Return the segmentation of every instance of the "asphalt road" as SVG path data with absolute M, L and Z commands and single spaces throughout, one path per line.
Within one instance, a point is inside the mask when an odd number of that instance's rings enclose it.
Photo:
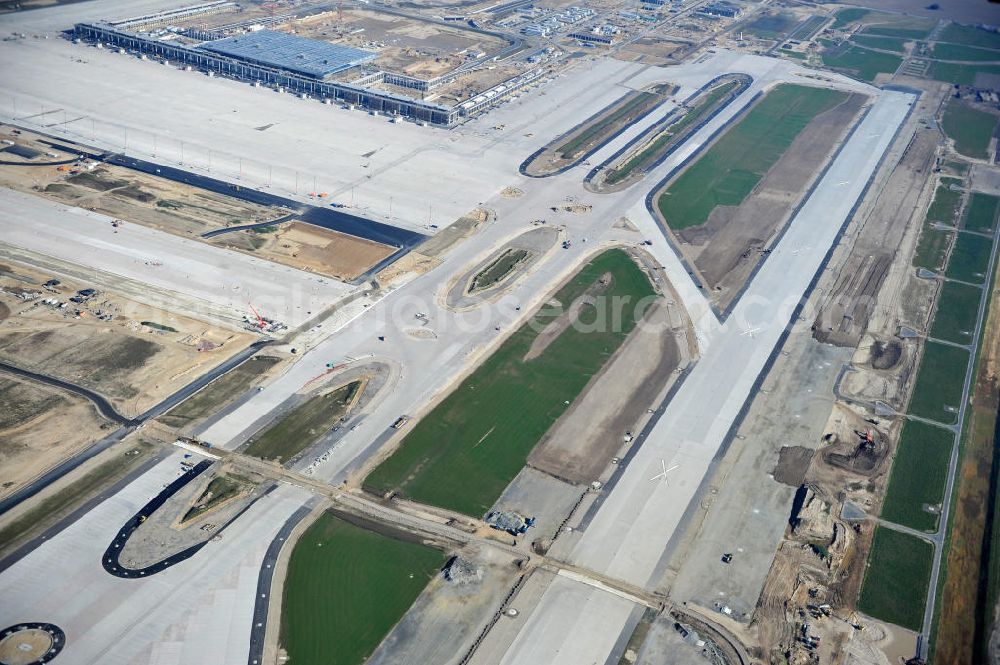
M 103 417 L 107 419 L 122 425 L 134 425 L 138 422 L 128 418 L 118 413 L 110 403 L 101 395 L 84 387 L 67 382 L 57 378 L 23 369 L 7 363 L 0 362 L 0 371 L 37 381 L 80 395 L 93 403 Z

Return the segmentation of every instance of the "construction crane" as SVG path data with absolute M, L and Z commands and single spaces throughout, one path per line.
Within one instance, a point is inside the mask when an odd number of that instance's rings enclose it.
M 257 319 L 257 324 L 260 329 L 264 330 L 268 325 L 266 321 L 254 307 L 251 303 L 247 303 Z

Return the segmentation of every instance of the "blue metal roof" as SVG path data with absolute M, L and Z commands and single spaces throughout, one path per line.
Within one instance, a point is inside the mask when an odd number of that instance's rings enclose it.
M 288 70 L 315 78 L 322 78 L 373 59 L 377 54 L 367 51 L 270 30 L 260 30 L 239 36 L 207 42 L 197 47 L 202 49 L 243 60 Z

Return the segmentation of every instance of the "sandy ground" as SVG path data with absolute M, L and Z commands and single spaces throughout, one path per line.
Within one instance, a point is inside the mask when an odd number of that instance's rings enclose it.
M 814 326 L 816 337 L 822 341 L 849 346 L 857 346 L 875 308 L 875 298 L 881 287 L 898 248 L 900 238 L 913 219 L 918 226 L 922 220 L 923 201 L 938 142 L 942 139 L 938 129 L 919 130 L 915 134 L 900 163 L 881 192 L 875 206 L 866 218 L 855 242 L 856 249 L 841 273 L 841 277 L 834 290 L 818 312 Z
M 252 341 L 252 335 L 220 330 L 194 320 L 169 313 L 107 291 L 100 291 L 86 303 L 70 303 L 67 298 L 88 285 L 65 280 L 51 291 L 40 286 L 52 276 L 21 265 L 6 267 L 0 278 L 0 300 L 12 313 L 0 323 L 0 359 L 30 370 L 41 372 L 87 387 L 104 395 L 124 416 L 138 415 L 201 374 L 242 349 Z M 64 308 L 43 303 L 44 299 L 55 299 L 68 305 Z M 25 301 L 16 296 L 19 291 L 37 295 L 34 299 Z M 172 330 L 157 330 L 143 322 L 167 327 Z
M 816 116 L 795 139 L 778 161 L 764 176 L 750 195 L 738 206 L 719 206 L 714 209 L 705 224 L 676 232 L 683 244 L 682 251 L 690 257 L 710 290 L 717 305 L 724 309 L 731 303 L 775 239 L 776 235 L 788 221 L 791 214 L 856 119 L 867 98 L 860 94 L 853 94 L 836 107 Z
M 351 236 L 297 221 L 277 226 L 275 231 L 267 233 L 256 232 L 252 230 L 236 232 L 215 237 L 211 244 L 248 253 L 289 266 L 346 281 L 356 278 L 378 262 L 396 252 L 395 248 L 368 240 Z
M 8 495 L 56 464 L 109 432 L 110 423 L 100 416 L 91 403 L 81 397 L 28 380 L 0 373 L 0 396 L 4 405 L 0 434 L 0 497 Z

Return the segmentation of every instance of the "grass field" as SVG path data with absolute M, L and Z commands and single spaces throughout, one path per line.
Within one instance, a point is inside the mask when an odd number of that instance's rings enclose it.
M 937 505 L 942 502 L 954 435 L 950 431 L 917 421 L 907 421 L 901 433 L 880 518 L 916 529 L 931 532 L 936 530 L 939 516 L 924 510 L 924 505 Z
M 954 140 L 956 150 L 966 156 L 983 159 L 987 158 L 990 140 L 997 125 L 997 116 L 986 112 L 973 109 L 953 99 L 946 106 L 943 118 L 942 127 L 948 137 Z
M 995 368 L 1000 355 L 1000 327 L 997 322 L 999 295 L 992 287 L 987 319 L 984 323 L 976 365 L 975 383 L 962 433 L 960 456 L 952 502 L 959 509 L 951 511 L 943 549 L 946 554 L 943 560 L 932 642 L 931 663 L 967 663 L 988 662 L 988 645 L 994 618 L 983 610 L 995 607 L 1000 567 L 1000 537 L 995 503 L 1000 497 L 992 485 L 1000 471 L 1000 457 L 995 449 L 1000 392 L 995 377 Z M 991 283 L 996 285 L 996 272 Z
M 986 48 L 1000 49 L 1000 34 L 971 26 L 966 26 L 952 23 L 943 28 L 937 37 L 938 41 L 948 42 L 970 46 Z
M 359 665 L 365 661 L 409 608 L 446 559 L 443 553 L 420 544 L 398 540 L 356 526 L 325 512 L 318 520 L 307 529 L 292 551 L 283 591 L 280 637 L 280 645 L 288 652 L 288 665 Z
M 555 421 L 564 412 L 634 328 L 637 301 L 654 293 L 649 281 L 625 252 L 611 249 L 590 260 L 555 296 L 562 308 L 543 308 L 501 345 L 499 349 L 414 426 L 396 452 L 365 478 L 364 487 L 380 494 L 395 488 L 411 499 L 477 516 L 487 511 L 524 465 L 529 453 Z M 580 317 L 584 325 L 567 327 L 535 358 L 524 360 L 542 330 L 564 313 L 579 296 L 589 292 L 606 272 L 613 278 L 594 305 L 585 307 Z M 622 304 L 621 326 L 595 325 L 602 318 L 611 322 L 616 304 Z
M 361 381 L 353 381 L 325 394 L 317 395 L 298 406 L 264 431 L 250 439 L 246 454 L 262 458 L 287 462 L 317 440 L 334 426 L 347 411 L 361 385 Z
M 945 424 L 955 424 L 957 417 L 957 410 L 960 405 L 965 376 L 969 360 L 969 353 L 963 349 L 928 341 L 925 345 L 908 411 L 910 414 Z
M 932 228 L 930 223 L 925 220 L 912 261 L 914 267 L 927 269 L 938 273 L 944 268 L 947 257 L 947 252 L 955 233 L 948 231 Z
M 784 84 L 772 90 L 736 125 L 730 129 L 693 164 L 686 169 L 659 197 L 657 206 L 671 228 L 681 229 L 704 224 L 716 205 L 739 205 L 815 116 L 835 106 L 846 98 L 846 94 L 831 90 Z
M 179 428 L 195 422 L 216 412 L 221 408 L 249 389 L 254 379 L 269 370 L 280 359 L 269 356 L 254 356 L 222 376 L 159 418 L 160 421 L 172 427 Z
M 894 73 L 902 62 L 902 58 L 895 55 L 875 51 L 855 46 L 851 46 L 835 55 L 823 55 L 822 59 L 826 66 L 855 74 L 857 78 L 869 82 L 873 81 L 879 73 Z
M 931 337 L 961 344 L 971 344 L 973 330 L 977 317 L 981 293 L 979 288 L 955 282 L 945 282 L 942 287 L 930 332 Z
M 859 609 L 870 616 L 914 630 L 919 630 L 922 623 L 932 564 L 933 550 L 931 545 L 913 536 L 901 533 L 880 526 L 876 529 L 858 604 Z
M 934 198 L 927 212 L 927 219 L 931 221 L 941 222 L 950 225 L 955 225 L 957 216 L 961 204 L 962 192 L 951 190 L 947 181 L 942 180 L 935 192 Z
M 470 292 L 478 292 L 495 286 L 512 272 L 516 267 L 531 255 L 526 249 L 510 248 L 473 277 L 471 281 Z
M 657 161 L 662 153 L 672 144 L 674 138 L 696 123 L 717 107 L 725 97 L 740 85 L 736 80 L 719 86 L 705 93 L 703 97 L 695 102 L 692 108 L 677 121 L 668 127 L 645 148 L 620 166 L 611 170 L 607 175 L 605 179 L 607 183 L 614 184 L 627 178 L 635 169 L 640 167 L 644 169 Z
M 950 63 L 932 60 L 928 73 L 929 78 L 953 84 L 974 85 L 976 72 L 987 74 L 1000 74 L 1000 65 L 962 64 Z
M 995 61 L 1000 62 L 1000 51 L 997 51 L 958 44 L 942 43 L 936 43 L 933 47 L 931 57 L 936 59 L 969 62 L 980 62 Z
M 852 37 L 851 41 L 861 46 L 901 53 L 905 51 L 904 45 L 908 40 L 901 38 L 892 37 L 877 35 L 860 34 Z
M 985 237 L 967 233 L 960 233 L 957 238 L 950 257 L 946 273 L 947 277 L 972 283 L 984 283 L 992 249 L 992 239 Z
M 976 231 L 993 232 L 1000 210 L 1000 197 L 981 193 L 973 193 L 970 198 L 964 214 L 963 228 Z

